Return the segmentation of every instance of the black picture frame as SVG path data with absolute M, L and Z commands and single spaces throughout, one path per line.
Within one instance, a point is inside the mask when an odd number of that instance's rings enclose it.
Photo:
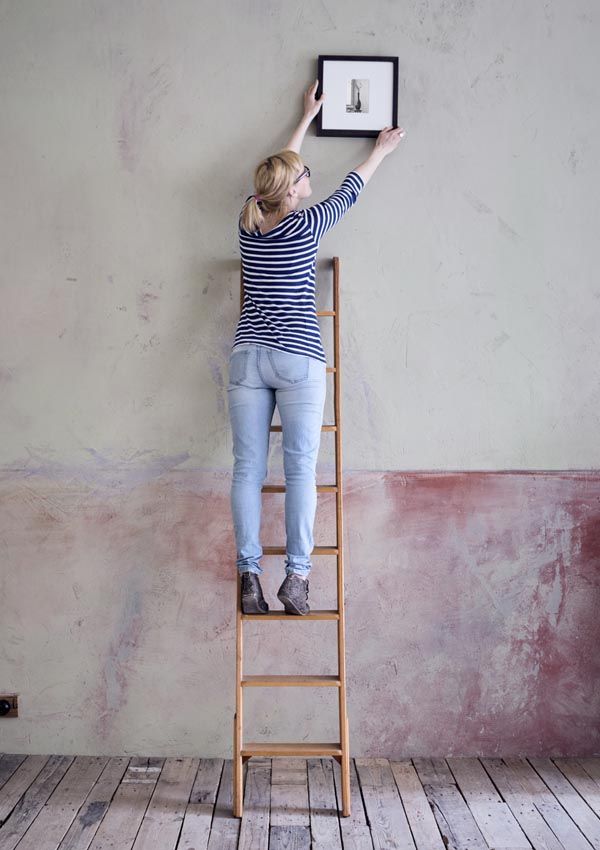
M 344 137 L 377 137 L 384 126 L 397 127 L 398 113 L 398 92 L 399 58 L 391 56 L 318 55 L 318 87 L 315 96 L 318 100 L 324 90 L 326 97 L 317 115 L 317 136 Z M 360 95 L 363 88 L 363 101 Z M 368 67 L 373 62 L 373 69 Z M 373 76 L 365 77 L 366 73 Z

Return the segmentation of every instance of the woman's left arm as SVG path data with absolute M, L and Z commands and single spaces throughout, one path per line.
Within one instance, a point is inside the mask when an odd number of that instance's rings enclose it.
M 302 119 L 293 134 L 289 142 L 285 145 L 284 149 L 292 150 L 299 154 L 302 143 L 307 129 L 321 107 L 325 96 L 324 92 L 317 101 L 314 96 L 319 81 L 317 79 L 304 94 L 304 111 Z

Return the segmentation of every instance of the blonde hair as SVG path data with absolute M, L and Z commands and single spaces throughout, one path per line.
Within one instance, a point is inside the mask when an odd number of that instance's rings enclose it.
M 260 202 L 253 196 L 247 201 L 240 216 L 240 225 L 246 232 L 254 232 L 259 228 L 264 218 L 263 213 L 283 213 L 286 207 L 286 197 L 299 171 L 304 166 L 301 157 L 294 151 L 286 149 L 268 157 L 259 163 L 254 172 L 254 180 L 255 192 L 261 197 Z

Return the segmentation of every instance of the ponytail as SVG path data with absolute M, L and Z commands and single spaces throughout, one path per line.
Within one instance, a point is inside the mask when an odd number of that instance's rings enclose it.
M 253 195 L 247 200 L 240 216 L 240 225 L 244 231 L 252 233 L 260 229 L 265 213 L 273 213 L 280 214 L 285 210 L 287 194 L 294 181 L 296 173 L 302 168 L 302 161 L 299 155 L 294 151 L 286 149 L 268 157 L 257 165 L 254 174 L 255 193 L 260 196 L 260 201 Z

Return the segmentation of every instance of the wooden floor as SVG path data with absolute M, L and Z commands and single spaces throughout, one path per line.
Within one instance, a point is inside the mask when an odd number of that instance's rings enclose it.
M 232 818 L 232 761 L 219 759 L 0 755 L 0 850 L 109 850 L 202 850 L 304 848 L 393 848 L 495 850 L 538 848 L 545 850 L 600 850 L 600 758 L 530 759 L 467 758 L 392 760 L 352 758 L 352 816 L 339 818 L 340 768 L 331 758 L 252 758 L 245 764 L 245 805 L 243 819 Z

